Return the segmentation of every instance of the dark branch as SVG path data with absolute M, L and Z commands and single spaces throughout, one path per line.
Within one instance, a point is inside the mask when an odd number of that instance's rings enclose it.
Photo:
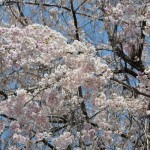
M 42 142 L 46 145 L 53 150 L 55 150 L 57 149 L 44 138 L 40 141 L 37 141 L 36 144 Z
M 84 0 L 76 9 L 75 11 L 76 11 L 88 0 Z
M 137 94 L 145 96 L 145 97 L 149 97 L 150 99 L 150 95 L 149 95 L 145 93 L 141 92 L 135 88 L 123 82 L 118 80 L 115 78 L 110 78 L 111 80 L 115 81 L 120 84 L 121 84 L 127 88 L 133 91 Z
M 2 100 L 6 100 L 8 97 L 6 93 L 2 91 L 0 91 L 0 95 L 4 96 L 5 98 Z
M 136 78 L 138 75 L 138 74 L 131 70 L 127 68 L 125 68 L 123 69 L 114 71 L 115 74 L 123 73 L 127 73 L 131 75 Z
M 81 40 L 79 38 L 78 27 L 78 23 L 76 15 L 76 10 L 75 12 L 74 7 L 73 0 L 70 0 L 71 6 L 71 11 L 73 16 L 74 24 L 74 25 L 76 29 L 76 40 L 80 41 L 78 40 Z
M 8 117 L 8 116 L 4 114 L 0 114 L 0 116 L 1 116 L 10 120 L 14 121 L 18 120 L 17 119 L 10 117 Z
M 22 20 L 22 24 L 25 26 L 28 25 L 27 19 L 26 18 L 23 13 L 21 9 L 21 7 L 19 3 L 17 3 L 17 5 L 20 15 L 21 20 L 23 17 L 24 23 Z
M 117 56 L 122 58 L 125 62 L 129 64 L 134 68 L 139 71 L 143 72 L 144 71 L 144 67 L 142 63 L 143 62 L 136 61 L 138 62 L 136 62 L 131 59 L 126 55 L 124 54 L 122 50 L 118 47 L 116 47 L 116 49 L 115 47 L 113 51 L 116 55 L 117 53 Z
M 56 150 L 56 148 L 54 148 L 54 146 L 49 143 L 46 139 L 43 139 L 42 142 L 53 150 Z
M 50 115 L 52 116 L 48 116 L 50 122 L 53 123 L 67 123 L 67 121 L 65 117 L 58 116 Z

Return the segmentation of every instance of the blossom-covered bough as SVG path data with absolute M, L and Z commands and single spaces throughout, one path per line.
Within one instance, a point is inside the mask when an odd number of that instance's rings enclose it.
M 121 147 L 126 148 L 140 140 L 138 144 L 148 138 L 147 130 L 146 132 L 141 123 L 140 127 L 138 118 L 145 120 L 144 117 L 147 111 L 148 99 L 142 95 L 137 98 L 131 97 L 125 99 L 123 96 L 120 96 L 116 93 L 111 93 L 107 94 L 107 87 L 113 75 L 112 70 L 106 64 L 104 60 L 96 55 L 96 51 L 92 45 L 75 41 L 71 44 L 67 44 L 67 40 L 61 34 L 42 25 L 33 24 L 22 29 L 17 27 L 6 28 L 2 27 L 0 29 L 0 36 L 1 84 L 1 91 L 2 99 L 0 103 L 0 116 L 1 114 L 0 128 L 2 144 L 3 149 L 7 148 L 12 149 L 40 149 L 45 145 L 50 148 L 59 150 L 66 149 L 84 149 L 87 147 L 91 149 L 95 149 L 99 148 L 108 149 L 114 147 L 119 147 L 115 141 L 123 142 L 124 146 Z M 148 86 L 146 82 L 139 86 L 139 91 L 146 93 L 147 88 L 143 88 L 143 85 Z M 141 81 L 145 81 L 150 71 L 147 69 L 144 76 L 139 77 Z M 123 113 L 126 117 L 125 122 L 119 121 Z M 141 147 L 145 145 L 142 142 Z M 140 131 L 137 130 L 138 127 Z
M 149 40 L 150 30 L 149 15 L 150 17 L 150 4 L 148 0 L 54 0 L 37 1 L 31 0 L 26 1 L 20 0 L 2 0 L 0 3 L 0 21 L 1 19 L 0 37 L 0 115 L 1 149 L 84 149 L 94 150 L 99 149 L 150 149 L 149 140 L 150 122 L 149 124 L 150 108 L 149 102 L 150 96 Z M 104 58 L 101 58 L 97 56 L 104 50 Z M 49 29 L 49 27 L 61 32 L 66 38 L 56 31 Z M 36 22 L 43 25 L 32 24 Z M 5 25 L 10 28 L 4 28 Z

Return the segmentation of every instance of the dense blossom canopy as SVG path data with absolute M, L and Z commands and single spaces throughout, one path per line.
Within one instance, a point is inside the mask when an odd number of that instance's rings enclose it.
M 150 150 L 150 68 L 149 64 L 150 60 L 150 4 L 149 0 L 41 0 L 0 0 L 0 138 L 0 149 L 8 149 L 12 150 L 25 149 L 31 149 L 36 150 L 41 149 L 72 150 L 97 150 L 102 149 L 108 150 L 112 149 L 121 150 L 125 149 L 146 150 Z
M 115 113 L 126 113 L 128 112 L 138 117 L 145 115 L 149 101 L 143 96 L 139 96 L 137 100 L 133 97 L 125 98 L 115 93 L 111 93 L 107 96 L 107 85 L 109 85 L 110 79 L 113 75 L 112 70 L 108 66 L 104 60 L 96 55 L 96 50 L 91 44 L 75 41 L 71 44 L 67 44 L 67 40 L 59 33 L 44 26 L 36 24 L 32 24 L 22 29 L 17 27 L 12 26 L 11 28 L 0 27 L 0 46 L 1 72 L 1 83 L 8 96 L 0 102 L 0 113 L 3 118 L 0 123 L 0 131 L 2 135 L 8 126 L 12 133 L 11 144 L 8 145 L 10 149 L 14 149 L 18 147 L 30 148 L 37 149 L 41 147 L 40 143 L 42 142 L 51 148 L 55 148 L 59 150 L 66 149 L 71 145 L 73 147 L 81 147 L 82 143 L 85 147 L 89 143 L 90 148 L 93 149 L 100 146 L 98 143 L 103 139 L 104 145 L 108 148 L 117 141 L 112 136 L 120 136 L 129 131 L 125 128 L 129 123 L 125 123 L 123 127 L 120 122 L 106 119 L 107 111 Z M 139 76 L 139 80 L 143 81 L 143 85 L 139 85 L 139 89 L 142 93 L 142 88 L 145 84 L 144 82 L 150 73 L 150 69 L 147 69 L 144 76 Z M 91 108 L 94 108 L 94 111 L 86 110 L 89 106 L 88 102 L 92 102 Z M 18 88 L 12 88 L 10 84 L 15 81 Z M 134 129 L 128 129 L 135 134 Z M 49 139 L 53 144 L 48 143 Z M 134 141 L 136 137 L 132 137 Z M 64 131 L 60 129 L 65 129 Z

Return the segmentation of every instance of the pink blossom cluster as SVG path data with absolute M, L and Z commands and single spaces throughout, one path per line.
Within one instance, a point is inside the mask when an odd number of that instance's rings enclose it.
M 10 89 L 7 99 L 0 102 L 0 114 L 1 114 L 8 119 L 11 120 L 10 127 L 12 131 L 14 143 L 20 143 L 28 147 L 29 143 L 36 144 L 40 142 L 45 142 L 45 139 L 52 138 L 52 142 L 56 149 L 67 149 L 67 147 L 73 144 L 76 137 L 85 145 L 90 141 L 93 145 L 95 144 L 94 140 L 98 142 L 100 140 L 96 134 L 97 131 L 103 129 L 105 137 L 104 137 L 106 145 L 110 145 L 108 141 L 114 142 L 110 138 L 116 133 L 114 132 L 120 125 L 108 119 L 107 112 L 119 113 L 123 113 L 124 111 L 128 111 L 136 116 L 140 116 L 146 113 L 147 107 L 147 100 L 142 97 L 138 99 L 132 98 L 125 98 L 116 93 L 110 93 L 110 95 L 105 94 L 106 87 L 110 81 L 113 74 L 111 69 L 96 55 L 96 51 L 91 44 L 75 41 L 71 44 L 67 44 L 67 40 L 62 35 L 55 31 L 48 28 L 48 27 L 36 24 L 32 24 L 22 29 L 17 27 L 6 28 L 0 27 L 1 40 L 0 51 L 2 57 L 0 57 L 2 64 L 5 77 L 2 78 L 2 83 L 6 89 L 10 82 L 15 79 L 17 80 L 17 84 L 20 84 L 20 88 L 14 91 Z M 94 105 L 95 105 L 98 111 L 101 111 L 101 115 L 97 114 L 95 118 L 90 120 L 85 112 L 83 102 L 90 98 L 90 96 L 85 98 L 83 92 L 84 91 L 79 91 L 79 87 L 84 87 L 86 90 L 93 91 L 92 95 Z M 61 123 L 65 126 L 73 126 L 72 128 L 77 128 L 81 125 L 84 125 L 84 129 L 77 131 L 78 135 L 73 134 L 73 129 L 68 128 L 60 135 L 54 136 L 56 135 L 52 132 L 57 129 Z M 0 130 L 3 134 L 6 125 L 2 122 L 0 125 Z M 78 116 L 82 112 L 83 114 L 76 118 L 73 114 L 77 111 Z M 113 9 L 114 12 L 122 8 L 118 3 L 117 10 Z M 145 71 L 147 78 L 149 75 L 149 69 Z
M 74 136 L 69 132 L 65 132 L 58 137 L 53 139 L 53 142 L 56 147 L 57 150 L 66 150 L 68 146 L 72 144 L 74 139 Z
M 1 40 L 1 50 L 2 50 L 4 70 L 6 71 L 11 68 L 15 68 L 17 70 L 18 66 L 22 69 L 11 76 L 9 76 L 7 81 L 3 79 L 2 81 L 8 84 L 12 79 L 12 78 L 16 78 L 18 80 L 18 84 L 21 84 L 21 88 L 16 91 L 16 95 L 10 94 L 7 100 L 0 103 L 1 113 L 6 115 L 8 118 L 12 118 L 16 122 L 11 124 L 12 129 L 14 133 L 14 140 L 22 139 L 23 145 L 25 140 L 24 134 L 29 135 L 33 129 L 35 135 L 46 130 L 48 133 L 51 127 L 48 116 L 52 113 L 65 114 L 75 107 L 79 105 L 83 100 L 80 98 L 78 98 L 78 87 L 83 85 L 87 88 L 94 88 L 98 92 L 102 87 L 105 83 L 105 79 L 109 79 L 112 75 L 111 71 L 106 64 L 101 63 L 101 59 L 99 57 L 95 57 L 96 52 L 94 48 L 89 44 L 83 43 L 76 41 L 72 44 L 67 44 L 66 40 L 63 36 L 47 27 L 35 24 L 22 29 L 15 27 L 7 28 L 1 27 L 0 31 L 1 33 L 1 37 L 5 40 Z M 30 80 L 32 82 L 30 84 L 26 83 L 26 80 Z M 44 72 L 45 67 L 46 69 L 46 74 Z M 72 143 L 69 142 L 68 145 Z

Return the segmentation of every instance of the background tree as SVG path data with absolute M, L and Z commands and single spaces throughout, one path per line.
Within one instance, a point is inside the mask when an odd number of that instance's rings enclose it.
M 119 107 L 118 113 L 107 107 L 101 113 L 101 119 L 105 119 L 107 123 L 112 124 L 110 120 L 114 119 L 116 124 L 123 117 L 125 117 L 124 122 L 125 127 L 123 131 L 118 131 L 117 135 L 122 138 L 121 142 L 126 143 L 129 138 L 131 142 L 133 137 L 135 139 L 130 144 L 135 148 L 144 147 L 148 149 L 148 117 L 145 113 L 145 109 L 148 109 L 149 97 L 149 60 L 149 19 L 150 7 L 148 1 L 127 0 L 123 1 L 95 0 L 83 0 L 75 1 L 71 0 L 63 1 L 64 0 L 46 1 L 8 1 L 2 1 L 0 9 L 1 13 L 1 26 L 5 26 L 9 27 L 12 25 L 22 28 L 34 23 L 38 23 L 47 26 L 60 32 L 67 38 L 67 43 L 72 43 L 76 40 L 90 43 L 95 46 L 97 56 L 101 56 L 107 62 L 108 66 L 112 69 L 114 74 L 110 79 L 111 79 L 104 88 L 104 92 L 108 99 L 114 100 L 112 102 L 107 100 L 115 108 Z M 17 87 L 20 83 L 20 86 L 27 90 L 29 85 L 23 85 L 22 78 L 18 81 L 18 76 L 14 77 L 14 73 L 11 73 L 13 78 L 8 77 L 2 78 L 1 94 L 5 100 L 8 96 L 8 89 L 7 85 L 17 77 Z M 127 102 L 128 98 L 132 102 L 134 113 L 128 107 L 123 111 L 118 105 L 122 105 L 117 101 L 123 98 L 117 98 L 119 94 L 124 96 Z M 36 75 L 54 72 L 50 68 L 46 68 L 44 64 L 35 69 L 37 69 Z M 86 91 L 84 96 L 82 85 L 78 87 L 80 97 L 86 96 L 85 97 L 89 98 L 89 94 L 93 96 L 94 90 L 90 89 Z M 83 100 L 81 104 L 82 112 L 85 116 L 86 122 L 89 122 L 89 115 L 87 112 L 86 104 Z M 25 73 L 31 74 L 27 76 L 26 83 L 33 80 L 39 82 L 40 78 L 35 76 L 34 79 L 30 71 Z M 108 137 L 100 140 L 98 140 L 100 146 L 104 145 L 104 149 L 108 148 L 106 143 L 104 141 L 108 141 Z M 1 74 L 4 75 L 5 67 L 1 64 Z M 34 92 L 34 85 L 36 89 L 36 85 L 36 84 L 31 86 L 30 93 Z M 146 106 L 143 112 L 135 113 L 144 106 Z M 76 117 L 76 112 L 74 109 L 70 112 L 74 111 L 74 116 L 71 117 L 73 121 Z M 114 124 L 115 129 L 113 129 L 113 137 L 118 126 Z M 99 82 L 101 81 L 90 80 L 90 85 L 93 83 Z M 111 146 L 117 147 L 115 141 Z M 109 126 L 106 133 L 112 138 L 109 134 Z M 5 42 L 5 39 L 1 38 L 2 44 Z M 67 57 L 73 54 L 73 52 L 69 52 Z M 8 73 L 18 71 L 13 69 L 13 71 L 8 71 Z M 116 94 L 109 98 L 115 91 Z M 141 101 L 142 101 L 144 96 L 144 101 L 141 106 Z M 78 51 L 80 56 L 83 52 Z M 118 146 L 125 146 L 122 143 Z M 133 127 L 136 131 L 131 130 Z M 86 87 L 84 90 L 88 87 L 88 82 Z M 90 70 L 92 72 L 92 65 Z M 107 126 L 106 123 L 103 128 Z M 138 104 L 140 105 L 138 109 Z

